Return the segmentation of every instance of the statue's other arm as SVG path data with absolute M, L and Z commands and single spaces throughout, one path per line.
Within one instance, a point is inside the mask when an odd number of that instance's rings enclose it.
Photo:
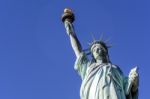
M 82 51 L 82 48 L 80 43 L 75 33 L 72 22 L 73 22 L 74 18 L 74 16 L 71 10 L 69 9 L 65 9 L 64 12 L 62 19 L 62 20 L 64 23 L 66 30 L 66 31 L 70 38 L 71 44 L 77 58 L 79 57 Z
M 139 79 L 138 68 L 136 67 L 132 69 L 131 70 L 129 74 L 129 77 L 125 80 L 127 81 L 126 86 L 126 91 L 125 89 L 126 95 L 129 97 L 126 99 L 138 99 L 138 93 Z M 130 98 L 131 97 L 133 98 Z
M 132 69 L 131 70 L 129 74 L 129 80 L 132 84 L 132 89 L 130 89 L 134 92 L 138 89 L 139 83 L 139 78 L 138 67 L 136 67 Z

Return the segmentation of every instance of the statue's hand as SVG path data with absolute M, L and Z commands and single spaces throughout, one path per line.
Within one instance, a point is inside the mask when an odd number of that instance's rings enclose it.
M 131 82 L 133 85 L 133 90 L 136 90 L 137 86 L 138 88 L 139 79 L 138 68 L 136 67 L 132 69 L 131 70 L 129 74 L 129 78 Z
M 74 14 L 71 9 L 67 8 L 66 9 L 65 7 L 64 12 L 62 16 L 62 22 L 65 22 L 66 20 L 70 22 L 70 23 L 74 23 L 72 22 L 76 19 L 75 18 Z
M 138 73 L 137 69 L 139 68 L 136 67 L 132 69 L 131 70 L 129 74 L 129 78 L 134 81 L 138 76 Z

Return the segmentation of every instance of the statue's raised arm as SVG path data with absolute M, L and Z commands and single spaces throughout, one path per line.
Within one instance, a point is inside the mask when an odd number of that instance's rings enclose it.
M 74 19 L 74 14 L 73 13 L 70 9 L 66 8 L 65 10 L 64 8 L 64 12 L 62 16 L 62 20 L 65 26 L 66 30 L 67 33 L 70 38 L 71 44 L 77 58 L 78 56 L 79 58 L 81 51 L 82 53 L 82 48 L 80 43 L 75 33 L 74 29 L 73 24 L 72 24 L 75 18 Z

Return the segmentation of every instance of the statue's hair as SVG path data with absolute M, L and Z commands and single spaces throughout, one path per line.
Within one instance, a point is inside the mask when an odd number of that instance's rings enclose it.
M 107 44 L 101 40 L 97 40 L 93 41 L 90 45 L 90 49 L 92 52 L 92 47 L 96 44 L 100 44 L 105 51 L 105 52 L 109 52 L 108 51 L 109 46 L 105 45 Z

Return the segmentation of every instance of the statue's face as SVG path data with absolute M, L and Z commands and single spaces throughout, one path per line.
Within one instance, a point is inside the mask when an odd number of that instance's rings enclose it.
M 100 59 L 105 55 L 105 51 L 103 50 L 105 50 L 102 46 L 101 44 L 94 44 L 91 49 L 91 51 L 93 55 L 93 56 L 96 60 Z

